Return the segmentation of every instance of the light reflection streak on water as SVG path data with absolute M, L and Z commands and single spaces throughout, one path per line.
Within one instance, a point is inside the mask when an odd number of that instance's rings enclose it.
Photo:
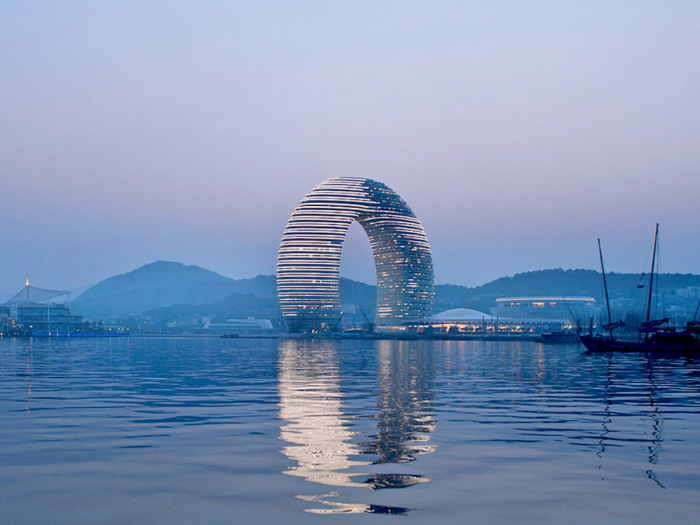
M 379 384 L 377 433 L 358 445 L 351 442 L 358 432 L 350 430 L 351 420 L 343 403 L 345 398 L 341 388 L 342 380 L 337 347 L 322 341 L 286 341 L 279 345 L 279 380 L 280 418 L 288 423 L 281 425 L 280 438 L 291 444 L 283 447 L 282 452 L 297 464 L 282 472 L 288 475 L 303 477 L 306 481 L 338 487 L 371 489 L 402 488 L 430 481 L 422 475 L 357 472 L 355 468 L 388 463 L 402 463 L 413 461 L 416 455 L 433 452 L 435 447 L 426 443 L 435 427 L 435 421 L 431 414 L 433 365 L 429 348 L 418 352 L 387 342 L 379 342 Z M 307 512 L 319 514 L 353 514 L 357 513 L 402 514 L 409 512 L 407 508 L 365 503 L 348 503 L 330 500 L 342 495 L 339 491 L 315 495 L 297 495 L 300 500 L 326 505 L 320 508 L 308 508 Z M 376 455 L 376 461 L 362 461 L 350 459 L 360 455 Z
M 279 373 L 280 418 L 289 422 L 281 427 L 280 438 L 292 444 L 283 448 L 282 452 L 298 464 L 283 473 L 303 477 L 309 481 L 329 485 L 349 487 L 363 485 L 352 480 L 359 475 L 343 471 L 356 466 L 367 465 L 371 462 L 350 460 L 350 456 L 359 454 L 358 448 L 349 441 L 356 432 L 348 431 L 349 420 L 342 413 L 343 394 L 340 389 L 341 379 L 337 353 L 332 347 L 320 345 L 296 345 L 293 340 L 280 344 Z

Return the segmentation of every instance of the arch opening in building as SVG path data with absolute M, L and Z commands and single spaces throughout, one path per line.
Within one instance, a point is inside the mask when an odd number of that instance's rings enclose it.
M 339 283 L 341 254 L 347 231 L 353 221 L 357 220 L 369 238 L 377 274 L 377 310 L 375 321 L 376 327 L 388 329 L 401 329 L 407 324 L 425 320 L 430 315 L 434 298 L 434 277 L 431 251 L 424 229 L 411 209 L 399 195 L 382 183 L 370 179 L 341 177 L 331 179 L 321 184 L 305 197 L 293 212 L 281 239 L 277 264 L 277 290 L 283 316 L 289 332 L 318 332 L 339 330 L 341 311 Z

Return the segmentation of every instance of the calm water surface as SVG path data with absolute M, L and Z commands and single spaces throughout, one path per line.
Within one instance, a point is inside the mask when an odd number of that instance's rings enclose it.
M 700 358 L 586 353 L 580 345 L 481 342 L 309 341 L 132 338 L 55 341 L 0 339 L 0 522 L 10 524 L 178 524 L 359 522 L 444 523 L 692 523 L 700 513 Z

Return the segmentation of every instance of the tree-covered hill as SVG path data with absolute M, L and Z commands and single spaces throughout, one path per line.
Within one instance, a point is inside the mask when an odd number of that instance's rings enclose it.
M 274 276 L 260 276 L 251 279 L 235 280 L 197 266 L 187 266 L 177 262 L 157 261 L 127 273 L 108 278 L 87 290 L 73 302 L 72 307 L 74 312 L 92 319 L 108 319 L 139 315 L 147 311 L 165 306 L 187 304 L 204 304 L 219 301 L 234 293 L 244 294 L 248 293 L 269 298 L 275 298 Z
M 168 309 L 171 313 L 181 309 L 184 315 L 194 308 L 204 316 L 229 317 L 271 315 L 270 305 L 277 305 L 275 276 L 263 275 L 248 279 L 235 280 L 197 266 L 187 266 L 177 262 L 157 261 L 127 273 L 111 277 L 90 288 L 73 301 L 72 308 L 75 313 L 96 320 L 115 319 L 140 316 L 157 309 Z M 341 301 L 345 304 L 359 305 L 368 315 L 376 309 L 376 287 L 341 277 L 340 285 Z
M 249 279 L 234 280 L 196 266 L 186 266 L 180 263 L 159 261 L 127 273 L 109 278 L 90 288 L 74 301 L 72 307 L 75 312 L 95 320 L 114 319 L 147 315 L 160 319 L 196 317 L 235 318 L 251 316 L 278 319 L 280 315 L 276 297 L 276 284 L 274 275 L 262 275 Z M 513 276 L 500 278 L 478 287 L 468 287 L 456 285 L 437 285 L 433 313 L 455 308 L 470 308 L 489 313 L 497 298 L 532 296 L 592 296 L 602 305 L 603 291 L 601 274 L 597 271 L 580 269 L 574 270 L 551 269 L 520 273 Z M 643 302 L 649 277 L 636 274 L 611 273 L 607 276 L 611 301 Z M 686 274 L 662 274 L 657 281 L 666 295 L 684 296 L 684 309 L 690 308 L 700 293 L 700 275 Z M 376 286 L 341 278 L 340 287 L 342 304 L 359 306 L 370 317 L 376 310 Z M 646 285 L 642 290 L 636 286 L 641 282 Z
M 438 312 L 453 308 L 471 308 L 488 313 L 497 298 L 508 297 L 543 296 L 591 296 L 602 305 L 604 300 L 604 289 L 600 272 L 582 269 L 570 270 L 551 269 L 520 273 L 513 276 L 500 278 L 481 286 L 472 288 L 454 285 L 436 285 L 436 298 L 434 311 Z M 606 275 L 611 301 L 628 300 L 643 301 L 648 289 L 649 277 L 638 274 L 618 273 L 612 272 Z M 674 295 L 680 290 L 687 290 L 690 301 L 698 301 L 695 298 L 700 291 L 700 275 L 688 274 L 663 274 L 656 277 L 659 288 L 666 295 Z M 645 288 L 637 287 L 641 283 Z

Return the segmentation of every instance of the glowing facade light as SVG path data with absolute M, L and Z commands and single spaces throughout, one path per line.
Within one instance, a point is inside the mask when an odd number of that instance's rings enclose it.
M 368 236 L 373 254 L 377 273 L 377 326 L 396 327 L 427 318 L 430 314 L 434 297 L 434 278 L 431 251 L 424 229 L 409 206 L 392 190 L 382 183 L 365 178 L 333 178 L 321 184 L 305 197 L 297 207 L 288 222 L 280 244 L 277 266 L 277 291 L 284 319 L 290 332 L 303 332 L 333 330 L 339 323 L 341 312 L 339 288 L 340 264 L 343 245 L 348 230 L 353 221 L 357 220 Z

